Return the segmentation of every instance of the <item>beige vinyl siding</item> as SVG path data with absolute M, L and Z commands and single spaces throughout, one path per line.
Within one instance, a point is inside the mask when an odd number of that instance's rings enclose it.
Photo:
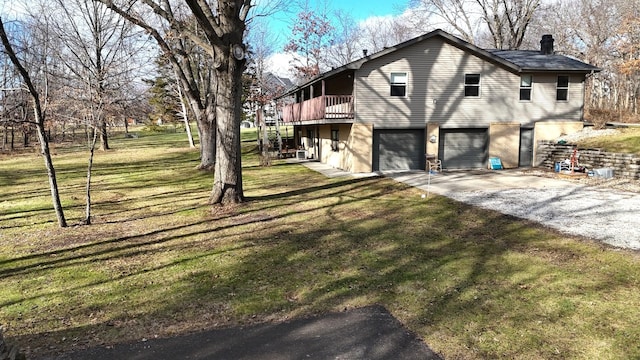
M 344 159 L 347 156 L 346 151 L 346 145 L 348 141 L 351 130 L 351 124 L 340 124 L 338 125 L 327 125 L 319 126 L 320 134 L 321 152 L 320 157 L 320 161 L 333 167 L 343 169 L 345 168 Z M 332 146 L 331 132 L 332 128 L 338 130 L 339 143 L 338 146 L 339 151 L 333 151 Z
M 571 76 L 568 102 L 556 102 L 556 75 L 533 74 L 532 101 L 526 102 L 519 101 L 520 75 L 468 53 L 443 41 L 441 37 L 435 37 L 364 64 L 355 74 L 356 123 L 373 124 L 375 128 L 423 128 L 427 122 L 436 122 L 443 128 L 462 128 L 487 127 L 494 122 L 519 122 L 526 126 L 541 120 L 580 120 L 582 116 L 583 76 Z M 390 76 L 392 72 L 407 72 L 407 93 L 405 97 L 390 97 Z M 464 97 L 464 75 L 472 73 L 480 73 L 480 97 Z

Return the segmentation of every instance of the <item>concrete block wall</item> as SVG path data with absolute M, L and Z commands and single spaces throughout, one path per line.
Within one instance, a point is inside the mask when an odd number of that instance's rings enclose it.
M 640 155 L 605 152 L 598 149 L 584 149 L 578 148 L 578 161 L 580 166 L 584 166 L 588 169 L 611 168 L 614 170 L 614 177 L 619 177 L 636 179 L 640 179 Z M 553 169 L 556 162 L 571 158 L 575 145 L 569 144 L 564 145 L 546 141 L 541 141 L 537 143 L 536 164 L 541 164 L 540 167 Z

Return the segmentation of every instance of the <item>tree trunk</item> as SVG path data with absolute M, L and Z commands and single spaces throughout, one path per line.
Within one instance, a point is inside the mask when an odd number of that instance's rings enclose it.
M 189 119 L 185 117 L 183 120 L 184 122 L 185 128 L 187 135 L 190 148 L 195 148 L 195 145 L 191 128 L 190 129 L 190 124 L 188 120 Z
M 38 124 L 37 129 L 42 154 L 44 158 L 48 176 L 53 205 L 57 217 L 58 223 L 60 227 L 65 227 L 67 226 L 60 200 L 55 172 L 50 152 L 48 141 L 47 142 L 44 126 L 41 124 L 41 120 L 36 119 Z
M 230 49 L 220 52 L 222 66 L 217 69 L 217 85 L 216 97 L 217 105 L 216 109 L 217 137 L 216 158 L 213 189 L 210 198 L 210 204 L 225 204 L 238 203 L 244 200 L 242 183 L 240 133 L 241 89 L 244 60 L 239 61 L 232 57 Z
M 182 114 L 183 121 L 185 126 L 185 128 L 187 135 L 190 148 L 195 148 L 192 132 L 190 127 L 187 107 L 185 103 L 181 88 L 178 85 L 178 94 L 180 102 Z
M 44 113 L 41 106 L 39 95 L 27 71 L 21 63 L 11 45 L 5 31 L 4 24 L 0 17 L 0 39 L 11 61 L 17 69 L 28 89 L 33 101 L 34 116 L 37 126 L 37 132 L 40 142 L 42 152 L 47 170 L 52 198 L 53 205 L 57 216 L 58 222 L 60 227 L 65 227 L 67 226 L 59 196 L 57 182 L 49 147 L 45 134 L 44 123 L 45 125 Z
M 177 87 L 177 92 L 180 103 L 181 109 L 181 113 L 187 135 L 190 148 L 195 148 L 192 132 L 190 126 L 187 106 L 185 102 L 184 95 L 179 83 Z M 178 78 L 177 74 L 175 78 Z
M 85 191 L 86 199 L 85 214 L 85 218 L 83 222 L 86 226 L 91 224 L 91 182 L 92 168 L 95 150 L 95 146 L 97 141 L 97 131 L 94 129 L 92 129 L 93 135 L 92 140 L 89 151 L 90 151 L 88 162 L 87 171 L 86 186 Z
M 200 163 L 197 167 L 197 169 L 207 171 L 213 171 L 216 161 L 216 134 L 215 130 L 216 124 L 214 109 L 208 109 L 197 118 L 198 126 L 200 134 Z
M 125 115 L 124 120 L 125 135 L 129 133 L 128 128 L 128 119 Z
M 101 151 L 105 151 L 110 149 L 108 142 L 107 124 L 106 119 L 104 119 L 104 118 L 100 120 L 100 129 L 101 147 Z

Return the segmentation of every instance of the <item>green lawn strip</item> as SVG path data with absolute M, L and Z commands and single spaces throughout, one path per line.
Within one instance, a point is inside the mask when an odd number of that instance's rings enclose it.
M 247 203 L 225 209 L 206 205 L 213 176 L 196 171 L 198 151 L 172 148 L 185 134 L 147 134 L 140 148 L 132 138 L 115 142 L 114 150 L 97 154 L 94 194 L 96 220 L 93 225 L 59 229 L 46 220 L 21 222 L 21 218 L 3 217 L 0 250 L 0 321 L 7 337 L 35 355 L 84 346 L 166 336 L 205 329 L 288 319 L 380 303 L 446 358 L 640 358 L 640 316 L 638 286 L 640 271 L 637 254 L 558 234 L 539 225 L 464 205 L 436 195 L 422 200 L 420 191 L 384 178 L 326 178 L 299 165 L 276 160 L 270 168 L 259 168 L 254 143 L 247 134 L 243 177 Z M 35 195 L 26 203 L 17 198 L 3 202 L 4 209 L 33 207 L 41 218 L 54 217 L 43 205 L 50 199 L 35 185 L 22 189 Z M 83 178 L 70 170 L 86 166 L 85 153 L 63 155 L 60 166 L 68 168 L 62 179 L 63 184 L 80 185 Z M 80 208 L 83 194 L 62 188 L 66 197 L 76 196 Z M 2 186 L 0 195 L 16 191 L 10 186 Z M 36 156 L 24 168 L 35 167 Z
M 640 128 L 633 127 L 631 128 L 624 128 L 619 130 L 619 134 L 583 139 L 577 145 L 582 148 L 599 148 L 609 152 L 626 153 L 640 155 Z

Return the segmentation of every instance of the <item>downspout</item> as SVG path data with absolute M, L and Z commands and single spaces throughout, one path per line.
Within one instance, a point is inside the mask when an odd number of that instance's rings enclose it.
M 316 127 L 316 139 L 315 143 L 317 158 L 318 161 L 322 162 L 321 157 L 321 152 L 320 154 L 321 149 L 320 136 L 320 128 L 317 124 Z

